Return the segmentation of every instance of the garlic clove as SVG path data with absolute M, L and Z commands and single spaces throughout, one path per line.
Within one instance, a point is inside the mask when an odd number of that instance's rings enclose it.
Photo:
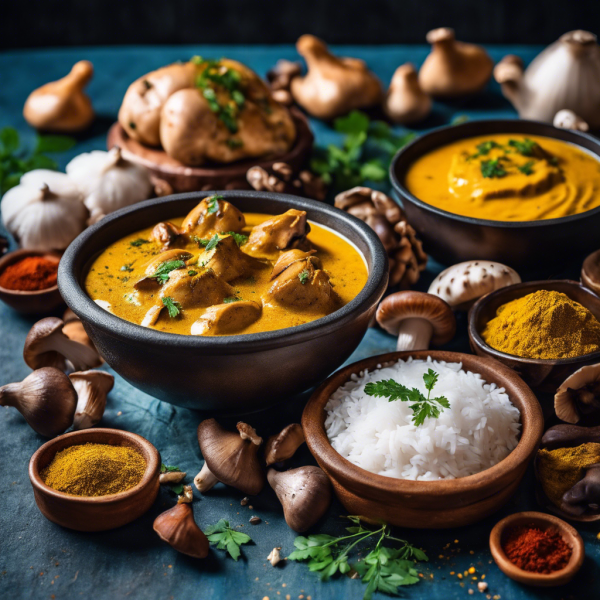
M 171 545 L 177 551 L 196 558 L 204 558 L 208 555 L 209 549 L 209 543 L 207 538 L 194 521 L 193 511 L 189 503 L 179 503 L 156 518 L 153 525 L 153 529 L 159 536 L 164 541 Z
M 77 403 L 77 394 L 69 378 L 61 371 L 52 367 L 45 367 L 36 370 L 22 381 L 5 385 L 0 388 L 0 406 L 11 406 L 17 409 L 23 416 L 32 429 L 44 437 L 52 438 L 62 433 L 71 426 Z
M 73 429 L 78 430 L 90 428 L 97 424 L 101 419 L 105 411 L 107 396 L 114 385 L 114 377 L 110 374 L 103 371 L 91 370 L 72 373 L 69 376 L 78 396 L 78 400 L 73 423 Z

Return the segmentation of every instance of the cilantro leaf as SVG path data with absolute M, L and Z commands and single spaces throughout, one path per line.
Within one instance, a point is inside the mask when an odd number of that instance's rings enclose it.
M 217 549 L 224 550 L 237 562 L 241 554 L 240 546 L 248 543 L 253 540 L 246 534 L 231 528 L 227 520 L 221 519 L 214 525 L 208 527 L 204 532 L 211 544 L 217 544 Z
M 243 299 L 236 297 L 228 297 L 223 299 L 223 303 L 227 304 L 230 303 L 241 301 Z
M 47 153 L 54 153 L 63 152 L 69 150 L 76 144 L 76 140 L 72 137 L 59 135 L 44 135 L 42 136 L 38 135 L 36 141 L 36 146 L 34 151 L 36 154 Z
M 534 161 L 529 161 L 518 167 L 518 170 L 522 173 L 528 176 L 532 174 L 533 174 L 534 170 L 533 169 Z
M 207 201 L 208 206 L 207 209 L 207 214 L 213 214 L 217 212 L 219 208 L 219 204 L 218 201 L 223 199 L 223 197 L 218 195 L 217 195 L 210 197 Z
M 177 471 L 181 471 L 179 467 L 177 466 L 168 466 L 163 463 L 161 463 L 160 473 L 163 473 Z
M 239 248 L 240 247 L 248 242 L 249 237 L 246 235 L 238 233 L 232 231 L 228 231 L 225 235 L 229 235 L 234 238 L 234 239 Z
M 176 318 L 181 312 L 181 308 L 180 304 L 176 301 L 169 297 L 165 297 L 161 299 L 163 304 L 167 309 L 170 318 Z
M 304 285 L 308 282 L 310 275 L 309 271 L 305 268 L 298 276 L 301 284 Z
M 423 376 L 424 381 L 426 389 L 431 391 L 436 384 L 439 378 L 439 373 L 434 372 L 430 367 L 427 372 Z
M 370 121 L 368 116 L 364 113 L 357 110 L 353 110 L 346 116 L 335 119 L 334 124 L 334 129 L 339 132 L 347 134 L 353 134 L 366 133 L 369 127 Z
M 220 241 L 219 235 L 215 234 L 212 238 L 209 239 L 207 244 L 205 245 L 205 249 L 207 252 L 210 251 L 216 247 Z
M 503 166 L 500 163 L 500 159 L 495 159 L 491 160 L 487 160 L 481 161 L 480 168 L 481 168 L 481 172 L 484 178 L 499 178 L 503 177 L 507 175 L 507 173 Z
M 189 276 L 193 276 L 197 275 L 197 271 L 193 270 L 189 270 L 188 273 Z
M 166 283 L 169 279 L 171 271 L 179 269 L 185 267 L 185 262 L 182 260 L 173 260 L 171 261 L 167 261 L 159 265 L 152 277 L 156 279 L 160 284 Z
M 149 241 L 145 239 L 141 238 L 139 238 L 130 242 L 130 245 L 135 247 L 139 247 L 144 244 L 149 243 Z
M 513 139 L 509 140 L 509 146 L 513 147 L 520 154 L 524 156 L 533 156 L 536 149 L 537 149 L 538 145 L 536 142 L 528 138 L 524 138 L 522 141 Z

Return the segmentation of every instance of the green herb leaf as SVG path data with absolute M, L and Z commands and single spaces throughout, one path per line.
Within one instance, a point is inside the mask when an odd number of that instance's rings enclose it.
M 136 247 L 140 247 L 141 245 L 149 243 L 149 240 L 143 239 L 144 238 L 139 238 L 130 242 L 130 245 Z
M 227 146 L 232 149 L 235 149 L 243 147 L 244 145 L 243 141 L 239 139 L 235 138 L 228 138 L 226 141 Z
M 305 268 L 298 276 L 301 284 L 304 285 L 308 282 L 310 275 L 309 271 Z
M 183 268 L 185 267 L 185 262 L 182 260 L 173 260 L 171 261 L 167 261 L 159 265 L 152 277 L 156 279 L 161 284 L 166 283 L 169 279 L 171 271 Z
M 177 466 L 168 466 L 163 463 L 161 463 L 160 473 L 173 472 L 179 472 L 182 470 Z
M 171 484 L 169 485 L 170 491 L 177 495 L 181 495 L 183 492 L 184 485 L 183 483 L 179 483 L 177 484 Z
M 228 231 L 225 235 L 229 235 L 233 237 L 238 246 L 239 247 L 240 247 L 248 242 L 249 237 L 243 234 L 237 233 L 232 231 Z
M 212 250 L 217 246 L 221 239 L 217 233 L 212 238 L 206 239 L 196 238 L 196 240 L 199 245 L 204 247 L 207 252 Z
M 533 166 L 536 163 L 533 161 L 528 161 L 522 165 L 518 166 L 518 170 L 522 173 L 528 176 L 534 173 Z
M 246 534 L 231 528 L 227 520 L 221 519 L 214 525 L 207 528 L 204 532 L 211 544 L 217 544 L 217 549 L 224 550 L 237 562 L 241 554 L 240 546 L 248 543 L 253 540 Z
M 162 300 L 163 305 L 167 308 L 168 312 L 170 318 L 176 318 L 181 312 L 181 308 L 179 302 L 175 301 L 170 297 L 163 297 Z
M 495 159 L 491 160 L 486 160 L 482 161 L 480 166 L 482 174 L 484 178 L 499 178 L 503 177 L 507 175 L 506 171 L 500 163 L 500 159 Z
M 19 149 L 20 139 L 17 130 L 12 127 L 4 127 L 0 132 L 0 157 L 4 158 L 4 157 L 14 153 Z
M 223 299 L 223 303 L 227 304 L 230 303 L 241 301 L 243 299 L 236 297 L 228 297 Z
M 450 125 L 458 125 L 466 122 L 469 121 L 469 117 L 466 115 L 456 115 L 450 120 Z
M 128 263 L 122 266 L 121 265 L 120 271 L 131 272 L 135 269 L 132 268 L 133 262 L 129 263 Z
M 538 146 L 536 142 L 528 138 L 524 138 L 522 141 L 513 139 L 509 140 L 509 146 L 513 147 L 520 154 L 528 157 L 533 155 Z
M 340 133 L 353 134 L 366 133 L 369 127 L 370 121 L 368 116 L 364 113 L 357 110 L 353 110 L 346 116 L 337 118 L 334 122 L 334 129 Z
M 217 212 L 219 208 L 219 204 L 218 202 L 219 200 L 223 200 L 223 196 L 216 195 L 209 198 L 207 200 L 208 205 L 207 210 L 207 214 L 213 214 Z
M 188 273 L 189 276 L 193 276 L 197 275 L 197 271 L 193 270 L 189 270 Z
M 34 152 L 37 154 L 44 153 L 57 153 L 67 151 L 76 145 L 76 141 L 73 137 L 58 135 L 46 135 L 42 136 L 37 136 L 36 145 Z

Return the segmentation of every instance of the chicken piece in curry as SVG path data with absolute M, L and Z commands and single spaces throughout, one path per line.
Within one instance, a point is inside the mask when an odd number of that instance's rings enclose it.
M 365 285 L 368 275 L 363 257 L 350 242 L 325 227 L 308 222 L 306 212 L 292 209 L 280 215 L 244 213 L 218 195 L 203 199 L 187 216 L 172 219 L 127 236 L 106 248 L 91 265 L 85 284 L 87 292 L 94 301 L 117 316 L 140 325 L 171 333 L 216 336 L 262 332 L 297 326 L 324 317 L 351 301 Z

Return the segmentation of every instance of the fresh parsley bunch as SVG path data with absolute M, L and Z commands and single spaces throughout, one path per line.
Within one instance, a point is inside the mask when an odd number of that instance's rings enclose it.
M 364 527 L 357 516 L 349 516 L 354 525 L 345 529 L 349 535 L 337 537 L 324 534 L 317 534 L 297 537 L 294 542 L 296 549 L 287 559 L 297 561 L 308 561 L 309 570 L 320 574 L 321 580 L 326 581 L 337 573 L 346 574 L 353 568 L 360 576 L 363 583 L 367 584 L 363 600 L 370 600 L 375 590 L 398 596 L 398 587 L 420 582 L 415 566 L 415 561 L 427 561 L 428 557 L 423 551 L 413 546 L 408 541 L 392 537 L 390 528 L 385 524 L 375 530 Z M 363 560 L 351 565 L 348 562 L 351 551 L 362 543 L 377 539 L 375 546 Z M 390 548 L 382 545 L 385 540 L 402 544 L 399 548 Z
M 387 397 L 390 402 L 398 400 L 406 402 L 412 402 L 410 407 L 413 411 L 413 423 L 417 426 L 422 425 L 426 418 L 439 418 L 441 411 L 445 408 L 450 408 L 449 401 L 443 396 L 431 398 L 431 392 L 439 379 L 439 375 L 430 368 L 423 376 L 425 387 L 428 391 L 427 398 L 418 389 L 414 388 L 410 389 L 392 379 L 378 381 L 365 384 L 364 392 L 368 395 L 378 397 Z
M 236 530 L 230 527 L 229 523 L 226 519 L 221 519 L 214 525 L 207 528 L 204 532 L 211 544 L 217 544 L 217 549 L 224 550 L 237 562 L 241 554 L 240 546 L 248 543 L 252 541 L 249 535 Z

